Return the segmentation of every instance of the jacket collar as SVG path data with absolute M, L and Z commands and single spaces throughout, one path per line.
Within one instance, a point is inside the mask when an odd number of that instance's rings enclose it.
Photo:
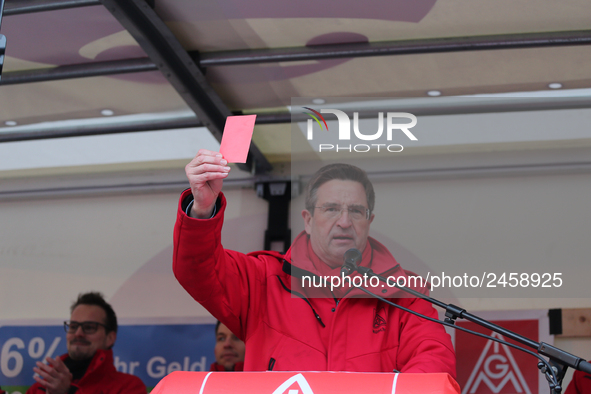
M 292 245 L 284 257 L 282 271 L 291 277 L 290 289 L 303 293 L 310 297 L 322 298 L 327 297 L 333 298 L 352 297 L 370 297 L 360 289 L 346 285 L 331 293 L 330 284 L 330 278 L 328 285 L 316 289 L 302 288 L 302 277 L 315 277 L 320 280 L 327 276 L 335 276 L 342 277 L 340 273 L 340 267 L 332 269 L 319 259 L 311 247 L 307 233 L 303 232 L 297 236 Z M 369 268 L 375 273 L 384 277 L 393 276 L 391 277 L 408 276 L 384 245 L 369 236 L 366 247 L 363 252 L 361 266 Z M 394 298 L 408 295 L 395 287 L 381 287 L 381 281 L 379 286 L 373 288 L 369 285 L 368 289 L 383 298 Z M 351 277 L 360 276 L 357 272 Z
M 95 353 L 90 364 L 81 380 L 83 380 L 88 374 L 93 372 L 100 368 L 102 368 L 105 366 L 113 366 L 113 353 L 112 349 L 104 350 L 99 348 Z M 67 353 L 61 356 L 62 360 L 66 360 L 69 356 Z

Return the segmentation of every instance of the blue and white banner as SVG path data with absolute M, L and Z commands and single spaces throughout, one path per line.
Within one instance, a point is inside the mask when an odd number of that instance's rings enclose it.
M 190 324 L 146 325 L 120 325 L 114 350 L 114 364 L 118 371 L 132 374 L 141 378 L 148 388 L 152 388 L 168 373 L 179 370 L 190 371 L 207 371 L 214 361 L 213 350 L 215 342 L 214 324 Z M 33 368 L 36 361 L 43 361 L 47 357 L 53 357 L 66 353 L 66 341 L 63 326 L 45 325 L 24 326 L 10 325 L 0 327 L 0 386 L 4 389 L 33 385 Z

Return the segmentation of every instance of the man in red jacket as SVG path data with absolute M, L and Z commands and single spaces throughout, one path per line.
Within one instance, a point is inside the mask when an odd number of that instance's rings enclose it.
M 173 271 L 179 282 L 191 295 L 246 343 L 245 371 L 278 370 L 389 372 L 446 372 L 455 378 L 455 356 L 450 338 L 441 325 L 420 318 L 374 298 L 370 298 L 361 290 L 348 284 L 333 287 L 330 282 L 319 287 L 310 284 L 310 280 L 339 277 L 345 252 L 353 247 L 362 253 L 360 264 L 383 276 L 406 279 L 409 274 L 403 270 L 385 247 L 368 235 L 374 215 L 375 194 L 365 172 L 354 166 L 338 164 L 323 167 L 308 182 L 306 197 L 306 208 L 302 213 L 306 230 L 298 235 L 286 255 L 275 252 L 263 251 L 246 255 L 224 249 L 220 241 L 226 201 L 221 191 L 223 182 L 230 170 L 221 154 L 201 149 L 196 157 L 185 167 L 191 188 L 181 195 L 174 237 Z M 422 299 L 410 298 L 398 288 L 374 285 L 373 292 L 399 305 L 433 318 L 438 314 L 431 305 Z M 426 293 L 426 288 L 414 289 Z
M 47 364 L 38 361 L 34 369 L 36 383 L 28 389 L 27 394 L 38 394 L 42 393 L 55 394 L 100 394 L 104 393 L 115 394 L 146 394 L 146 388 L 141 379 L 133 375 L 117 372 L 113 364 L 113 355 L 111 349 L 115 343 L 117 334 L 117 318 L 112 308 L 104 299 L 100 293 L 90 292 L 78 296 L 71 308 L 71 316 L 69 321 L 64 322 L 68 353 L 54 358 L 47 357 Z

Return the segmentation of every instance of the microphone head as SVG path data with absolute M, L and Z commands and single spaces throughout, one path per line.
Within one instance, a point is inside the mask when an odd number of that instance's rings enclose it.
M 343 265 L 341 269 L 341 274 L 347 276 L 354 272 L 357 268 L 357 263 L 361 261 L 362 257 L 362 253 L 356 248 L 353 248 L 346 251 L 344 255 L 344 261 Z
M 355 267 L 362 259 L 362 254 L 359 250 L 355 248 L 350 248 L 352 249 L 347 250 L 344 255 L 344 262 L 347 263 L 351 263 L 355 264 Z

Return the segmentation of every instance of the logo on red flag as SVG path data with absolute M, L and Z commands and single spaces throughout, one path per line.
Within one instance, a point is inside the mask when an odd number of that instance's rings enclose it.
M 489 339 L 478 337 L 462 332 L 456 332 L 457 380 L 462 390 L 462 394 L 538 394 L 539 388 L 539 371 L 537 367 L 537 360 L 530 355 L 514 348 Z M 539 325 L 537 320 L 530 319 L 516 320 L 492 321 L 497 325 L 536 341 L 539 335 Z M 470 322 L 457 322 L 459 326 L 520 346 L 522 345 L 504 336 Z
M 304 376 L 300 373 L 289 378 L 276 389 L 272 394 L 314 394 L 310 386 Z
M 513 386 L 509 388 L 512 392 L 530 394 L 532 393 L 525 380 L 522 373 L 511 352 L 511 348 L 504 344 L 489 340 L 482 352 L 461 394 L 478 393 L 479 385 L 484 384 L 495 394 L 499 393 L 508 385 Z M 490 336 L 505 341 L 504 337 L 496 332 Z

